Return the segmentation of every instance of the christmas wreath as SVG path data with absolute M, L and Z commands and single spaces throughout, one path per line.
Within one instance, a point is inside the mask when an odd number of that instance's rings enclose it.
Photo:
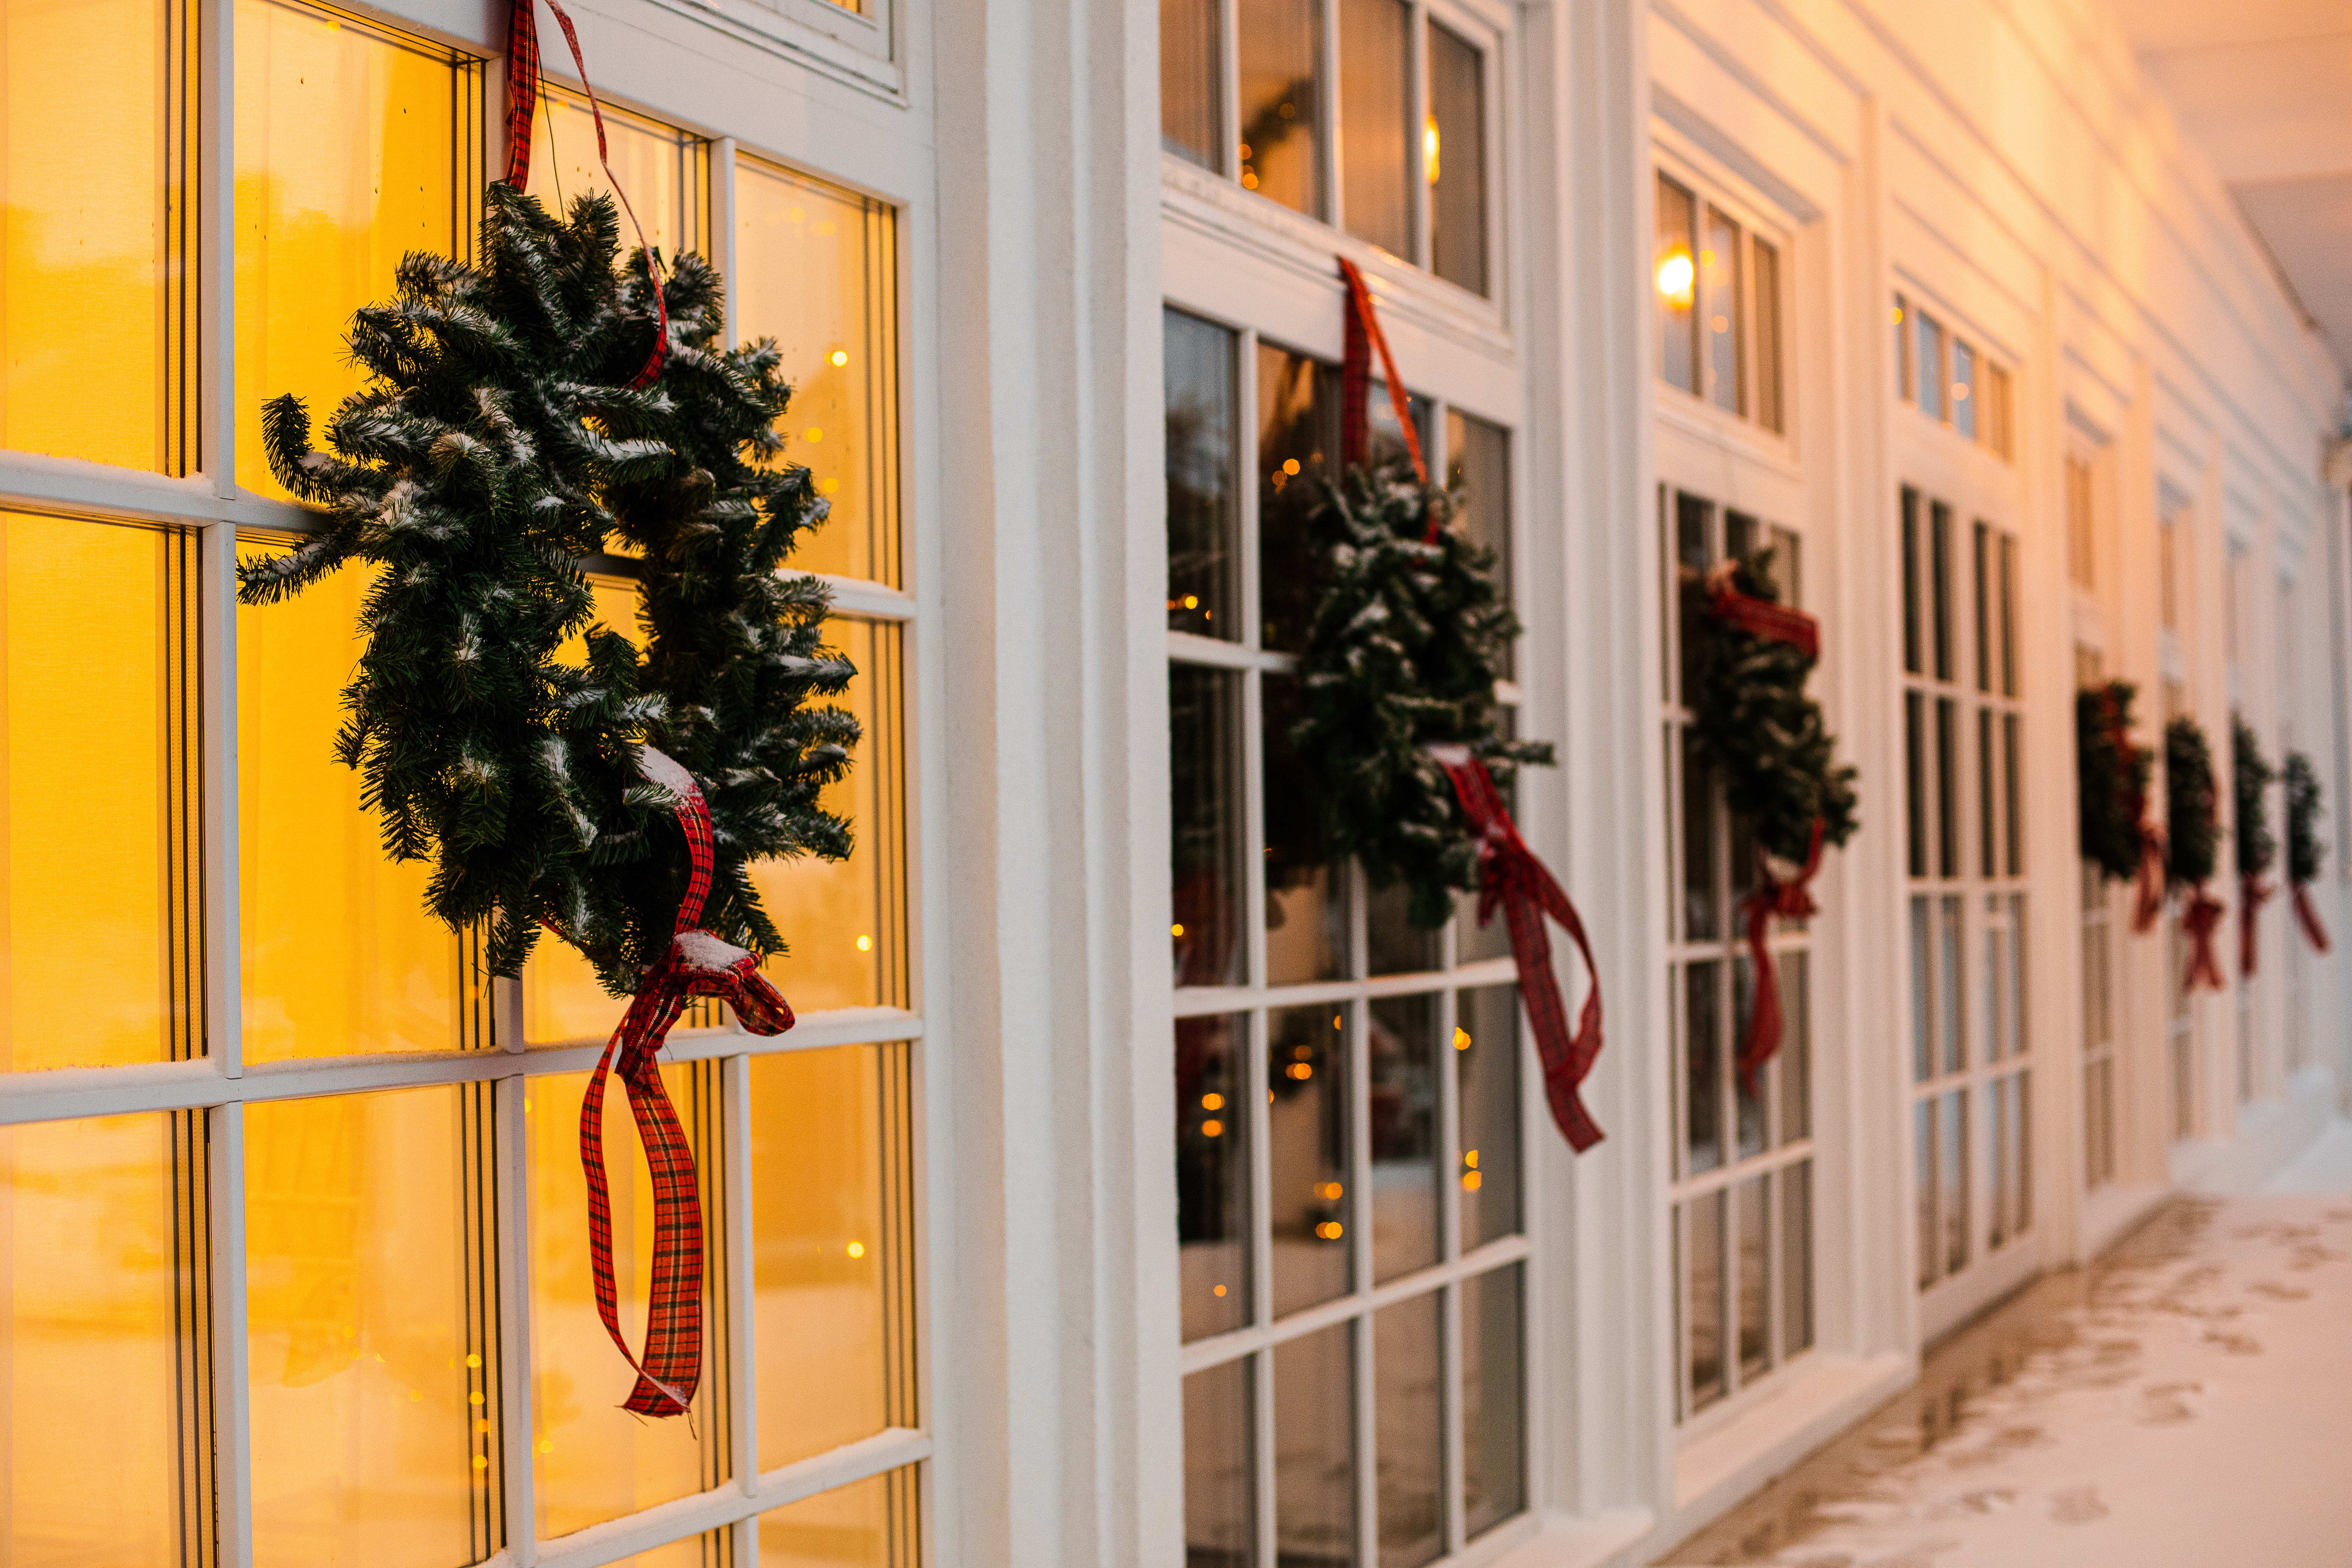
M 2221 990 L 2225 984 L 2212 949 L 2212 933 L 2224 910 L 2203 886 L 2216 872 L 2219 845 L 2218 794 L 2210 744 L 2200 725 L 2185 715 L 2169 720 L 2164 731 L 2167 804 L 2167 876 L 2169 886 L 2185 890 L 2189 898 L 2183 911 L 2184 927 L 2192 945 L 2183 988 L 2193 989 L 2201 984 Z
M 2299 924 L 2316 952 L 2327 953 L 2333 945 L 2309 895 L 2309 887 L 2320 876 L 2325 850 L 2317 831 L 2324 794 L 2315 769 L 2305 753 L 2291 751 L 2284 762 L 2287 865 L 2294 909 Z
M 2129 740 L 2136 687 L 2120 679 L 2076 693 L 2079 839 L 2082 855 L 2111 880 L 2127 880 L 2145 864 L 2146 801 L 2156 761 L 2151 752 Z
M 2254 974 L 2258 963 L 2258 913 L 2275 890 L 2263 879 L 2275 862 L 2278 846 L 2269 823 L 2265 791 L 2279 777 L 2277 770 L 2262 755 L 2259 737 L 2241 715 L 2233 712 L 2231 736 L 2235 858 L 2240 880 L 2239 917 L 2241 974 Z

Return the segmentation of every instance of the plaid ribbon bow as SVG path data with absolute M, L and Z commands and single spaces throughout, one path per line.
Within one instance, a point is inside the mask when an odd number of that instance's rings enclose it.
M 2192 991 L 2202 985 L 2216 991 L 2226 990 L 2226 981 L 2220 967 L 2214 945 L 2214 932 L 2226 911 L 2225 907 L 2207 891 L 2201 882 L 2191 890 L 2183 913 L 2183 928 L 2192 946 L 2183 980 L 2183 990 Z
M 1784 881 L 1775 877 L 1769 860 L 1759 850 L 1759 886 L 1743 900 L 1747 924 L 1746 934 L 1755 977 L 1755 990 L 1749 1024 L 1738 1055 L 1737 1070 L 1751 1093 L 1755 1090 L 1755 1074 L 1778 1051 L 1784 1035 L 1784 1017 L 1776 968 L 1769 944 L 1769 922 L 1774 917 L 1804 921 L 1819 911 L 1808 889 L 1821 867 L 1825 823 L 1817 816 L 1812 824 L 1807 859 L 1796 876 Z
M 2324 955 L 2332 952 L 2332 941 L 2310 897 L 2308 882 L 2297 881 L 2292 885 L 2292 907 L 2298 923 L 2315 952 Z
M 772 1037 L 793 1026 L 790 1005 L 758 971 L 756 955 L 697 928 L 710 888 L 714 863 L 711 822 L 702 794 L 687 770 L 649 746 L 640 754 L 640 773 L 677 795 L 677 816 L 687 837 L 691 869 L 671 946 L 646 973 L 626 1013 L 595 1068 L 583 1099 L 579 1142 L 587 1184 L 592 1266 L 598 1314 L 617 1349 L 639 1375 L 624 1408 L 650 1417 L 681 1415 L 694 1398 L 701 1365 L 702 1226 L 693 1152 L 662 1082 L 656 1056 L 691 996 L 723 996 L 749 1033 Z M 653 1181 L 655 1234 L 646 1342 L 642 1357 L 632 1353 L 619 1323 L 610 1196 L 603 1145 L 603 1106 L 608 1069 L 617 1075 L 625 1089 Z
M 1479 843 L 1481 886 L 1477 920 L 1483 929 L 1500 906 L 1510 935 L 1522 998 L 1530 1018 L 1552 1118 L 1573 1150 L 1581 1153 L 1604 1137 L 1580 1100 L 1580 1088 L 1602 1046 L 1602 1014 L 1596 963 L 1582 921 L 1557 880 L 1524 844 L 1485 765 L 1458 747 L 1436 747 L 1431 751 L 1451 783 Z M 1581 956 L 1591 984 L 1572 1037 L 1543 921 L 1547 913 L 1567 931 Z

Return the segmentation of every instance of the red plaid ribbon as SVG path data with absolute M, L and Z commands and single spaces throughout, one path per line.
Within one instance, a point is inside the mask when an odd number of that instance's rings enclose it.
M 2275 889 L 2258 877 L 2248 876 L 2241 878 L 2241 900 L 2239 908 L 2240 944 L 2240 973 L 2245 977 L 2256 973 L 2258 963 L 2259 909 L 2275 893 Z
M 1755 973 L 1755 991 L 1748 1026 L 1739 1049 L 1736 1068 L 1752 1094 L 1755 1089 L 1755 1074 L 1778 1050 L 1783 1039 L 1785 1022 L 1776 969 L 1769 944 L 1769 924 L 1774 917 L 1796 920 L 1809 919 L 1819 910 L 1808 889 L 1821 867 L 1825 823 L 1817 816 L 1812 825 L 1807 859 L 1796 876 L 1784 882 L 1774 876 L 1769 860 L 1759 850 L 1758 857 L 1759 885 L 1744 899 L 1747 940 Z
M 1459 748 L 1435 748 L 1433 752 L 1448 776 L 1472 827 L 1480 837 L 1481 887 L 1477 920 L 1484 928 L 1499 904 L 1505 913 L 1517 971 L 1519 990 L 1531 1022 L 1552 1118 L 1573 1150 L 1581 1153 L 1604 1137 L 1580 1100 L 1580 1088 L 1601 1049 L 1602 1015 L 1597 967 L 1583 924 L 1561 887 L 1523 842 L 1485 765 Z M 1547 913 L 1566 929 L 1582 958 L 1590 984 L 1575 1034 L 1571 1037 L 1543 920 Z
M 616 1347 L 639 1376 L 623 1409 L 660 1417 L 684 1413 L 695 1395 L 701 1365 L 702 1229 L 694 1153 L 661 1079 L 656 1056 L 691 995 L 727 998 L 747 1032 L 769 1037 L 788 1030 L 795 1021 L 787 1002 L 758 971 L 756 956 L 697 928 L 710 887 L 714 864 L 711 820 L 699 789 L 684 768 L 648 746 L 641 751 L 640 772 L 677 796 L 677 815 L 686 835 L 692 868 L 672 943 L 660 960 L 647 969 L 623 1020 L 603 1054 L 583 1097 L 579 1141 L 587 1185 L 592 1266 L 599 1316 Z M 642 1357 L 632 1354 L 619 1322 L 610 1195 L 603 1148 L 603 1105 L 608 1068 L 624 1084 L 650 1171 L 655 1207 L 655 1234 L 646 1342 Z
M 1798 648 L 1809 661 L 1818 661 L 1820 647 L 1819 626 L 1815 617 L 1784 605 L 1739 593 L 1728 585 L 1727 574 L 1710 583 L 1708 611 L 1717 617 L 1764 639 L 1789 644 Z
M 541 68 L 535 17 L 535 0 L 513 0 L 510 11 L 505 121 L 509 163 L 505 181 L 518 193 L 527 191 L 532 136 L 532 121 L 541 90 Z M 559 0 L 546 0 L 562 32 L 589 101 L 595 128 L 600 163 L 652 266 L 653 253 L 624 190 L 611 170 L 601 106 L 589 81 L 573 23 Z M 661 374 L 668 352 L 666 297 L 656 278 L 651 289 L 656 312 L 656 337 L 646 363 L 628 384 L 633 391 L 651 384 Z
M 2332 951 L 2332 943 L 2329 935 L 2309 895 L 2307 883 L 2296 882 L 2293 884 L 2291 903 L 2297 921 L 2315 952 L 2325 955 Z
M 2214 945 L 2214 933 L 2226 910 L 2222 904 L 2208 893 L 2201 883 L 2193 889 L 2183 913 L 2183 927 L 2192 947 L 2183 981 L 2183 990 L 2192 991 L 2202 985 L 2217 991 L 2226 990 L 2226 981 L 2220 967 Z
M 1407 394 L 1377 318 L 1371 295 L 1360 271 L 1351 260 L 1341 258 L 1338 264 L 1349 290 L 1342 384 L 1341 461 L 1349 467 L 1363 464 L 1369 456 L 1368 405 L 1372 352 L 1377 352 L 1385 375 L 1389 397 L 1417 477 L 1426 485 L 1428 475 Z M 1434 542 L 1436 523 L 1433 519 L 1431 540 Z

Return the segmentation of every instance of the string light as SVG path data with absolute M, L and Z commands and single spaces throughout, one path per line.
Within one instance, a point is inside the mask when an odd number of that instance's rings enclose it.
M 1692 259 L 1686 251 L 1678 248 L 1667 255 L 1659 264 L 1656 275 L 1656 286 L 1659 293 L 1674 303 L 1686 308 L 1692 300 L 1696 274 Z

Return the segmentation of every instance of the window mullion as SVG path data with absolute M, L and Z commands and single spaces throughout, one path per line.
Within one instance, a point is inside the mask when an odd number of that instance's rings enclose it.
M 495 1150 L 499 1360 L 504 1507 L 509 1549 L 520 1568 L 535 1563 L 537 1529 L 533 1477 L 535 1414 L 530 1357 L 528 1198 L 529 1134 L 524 1108 L 530 1084 L 520 1071 L 498 1082 Z
M 1418 268 L 1434 271 L 1433 237 L 1431 220 L 1431 189 L 1427 174 L 1424 148 L 1431 113 L 1428 75 L 1428 29 L 1430 22 L 1426 5 L 1417 3 L 1410 5 L 1406 53 L 1408 115 L 1407 155 L 1410 218 L 1412 233 L 1412 251 Z M 1442 411 L 1433 411 L 1433 426 L 1441 433 L 1444 424 Z M 1434 472 L 1443 475 L 1441 466 Z
M 1251 1231 L 1254 1322 L 1263 1331 L 1274 1322 L 1273 1250 L 1271 1237 L 1271 1090 L 1261 1091 L 1269 1082 L 1270 1019 L 1264 1009 L 1250 1013 L 1245 1034 L 1244 1071 L 1239 1091 L 1246 1103 L 1250 1134 Z M 1255 1444 L 1253 1458 L 1257 1562 L 1269 1564 L 1276 1562 L 1275 1500 L 1276 1479 L 1272 1384 L 1275 1350 L 1269 1345 L 1251 1358 L 1251 1391 Z
M 1219 114 L 1222 142 L 1213 157 L 1212 171 L 1231 179 L 1237 179 L 1241 121 L 1238 55 L 1239 0 L 1220 0 L 1219 56 Z M 1272 1562 L 1270 1545 L 1265 1561 Z M 1244 333 L 1246 347 L 1251 334 Z M 1243 362 L 1245 366 L 1252 361 L 1245 357 Z
M 752 1206 L 749 1057 L 736 1054 L 720 1062 L 722 1118 L 725 1130 L 723 1182 L 726 1232 L 723 1236 L 725 1310 L 730 1321 L 725 1340 L 732 1354 L 723 1374 L 730 1379 L 731 1465 L 737 1483 L 747 1495 L 755 1491 L 761 1468 L 757 1448 L 758 1337 L 753 1321 L 756 1231 Z
M 252 1562 L 252 1479 L 248 1362 L 244 1105 L 231 1102 L 214 1110 L 210 1126 L 212 1275 L 215 1292 L 212 1315 L 215 1473 L 215 1530 L 219 1562 L 238 1568 Z
M 1339 0 L 1317 0 L 1321 26 L 1319 64 L 1324 84 L 1318 110 L 1324 121 L 1324 134 L 1320 140 L 1323 221 L 1333 229 L 1345 233 L 1340 172 L 1344 151 L 1341 146 L 1340 52 L 1338 39 Z
M 194 160 L 201 237 L 198 261 L 198 468 L 210 478 L 215 494 L 226 499 L 236 495 L 235 278 L 236 274 L 234 92 L 234 0 L 194 0 L 199 12 L 197 57 L 198 137 Z
M 1262 988 L 1267 981 L 1265 949 L 1265 804 L 1264 798 L 1264 674 L 1249 668 L 1239 673 L 1244 688 L 1240 716 L 1244 732 L 1241 738 L 1243 818 L 1244 983 Z
M 226 1078 L 241 1077 L 240 909 L 237 791 L 236 532 L 234 524 L 213 523 L 200 531 L 199 609 L 202 752 L 200 787 L 203 828 L 202 889 L 204 1031 L 206 1050 Z

